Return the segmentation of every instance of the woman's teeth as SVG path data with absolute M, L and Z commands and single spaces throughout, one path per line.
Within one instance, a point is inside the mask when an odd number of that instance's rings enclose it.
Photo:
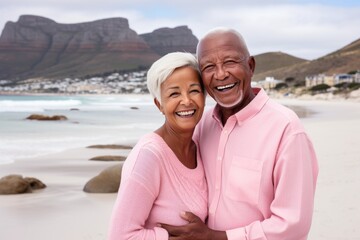
M 188 110 L 190 111 L 185 111 L 177 112 L 177 115 L 182 116 L 189 116 L 194 114 L 195 112 L 195 110 Z

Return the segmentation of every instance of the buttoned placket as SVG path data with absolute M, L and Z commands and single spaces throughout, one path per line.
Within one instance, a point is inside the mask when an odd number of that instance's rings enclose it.
M 222 129 L 220 137 L 218 149 L 217 153 L 218 153 L 216 160 L 215 187 L 215 192 L 214 197 L 210 205 L 209 209 L 209 213 L 212 217 L 210 218 L 214 221 L 209 225 L 211 226 L 215 226 L 215 221 L 216 217 L 214 217 L 216 214 L 217 207 L 219 202 L 222 189 L 222 177 L 223 159 L 225 152 L 226 144 L 228 140 L 230 134 L 234 127 L 237 122 L 236 118 L 235 116 L 231 116 L 227 121 L 225 125 Z

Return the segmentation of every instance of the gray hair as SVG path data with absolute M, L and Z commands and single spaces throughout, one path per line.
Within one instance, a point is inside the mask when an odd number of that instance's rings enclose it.
M 237 30 L 231 28 L 223 27 L 217 27 L 208 31 L 199 41 L 197 45 L 196 52 L 198 56 L 199 48 L 200 44 L 201 45 L 203 40 L 210 37 L 210 38 L 224 34 L 231 34 L 237 38 L 239 43 L 241 47 L 242 46 L 244 53 L 248 56 L 250 56 L 249 50 L 243 37 Z
M 200 79 L 200 73 L 197 60 L 193 54 L 184 52 L 172 52 L 174 53 L 169 53 L 165 55 L 153 63 L 147 73 L 147 86 L 149 91 L 153 98 L 156 98 L 160 103 L 161 99 L 161 84 L 173 73 L 175 69 L 182 67 L 188 66 L 194 68 L 198 73 Z

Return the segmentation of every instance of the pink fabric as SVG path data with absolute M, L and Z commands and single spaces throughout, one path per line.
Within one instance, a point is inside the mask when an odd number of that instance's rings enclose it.
M 235 115 L 229 118 L 224 127 L 218 117 L 218 106 L 206 113 L 197 127 L 195 138 L 200 142 L 199 146 L 208 183 L 209 195 L 209 211 L 208 226 L 213 229 L 226 231 L 228 239 L 247 240 L 263 240 L 306 239 L 310 228 L 313 211 L 313 203 L 318 170 L 318 165 L 313 146 L 295 113 L 281 105 L 274 102 L 267 96 L 264 90 L 256 89 L 257 96 L 249 105 Z
M 160 136 L 154 133 L 143 136 L 129 155 L 123 166 L 122 177 L 117 199 L 114 207 L 112 219 L 110 224 L 109 239 L 114 240 L 136 239 L 153 240 L 168 239 L 168 234 L 166 230 L 155 226 L 159 223 L 163 223 L 175 225 L 182 225 L 188 223 L 180 217 L 180 213 L 184 211 L 194 212 L 204 221 L 207 215 L 207 187 L 202 162 L 198 154 L 197 168 L 193 169 L 189 169 L 182 164 Z

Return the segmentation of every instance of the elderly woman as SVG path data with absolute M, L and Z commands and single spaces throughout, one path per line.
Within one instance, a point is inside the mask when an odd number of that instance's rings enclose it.
M 121 183 L 113 211 L 109 235 L 110 240 L 139 239 L 149 240 L 156 239 L 168 239 L 169 235 L 165 229 L 157 226 L 161 223 L 176 225 L 182 225 L 186 223 L 179 214 L 189 211 L 194 213 L 204 221 L 207 215 L 207 188 L 203 168 L 198 149 L 192 139 L 193 132 L 202 115 L 205 103 L 204 90 L 200 77 L 196 58 L 190 53 L 175 52 L 165 55 L 154 63 L 149 70 L 147 76 L 148 89 L 154 98 L 154 103 L 165 117 L 165 123 L 158 129 L 142 137 L 133 149 L 124 164 Z

